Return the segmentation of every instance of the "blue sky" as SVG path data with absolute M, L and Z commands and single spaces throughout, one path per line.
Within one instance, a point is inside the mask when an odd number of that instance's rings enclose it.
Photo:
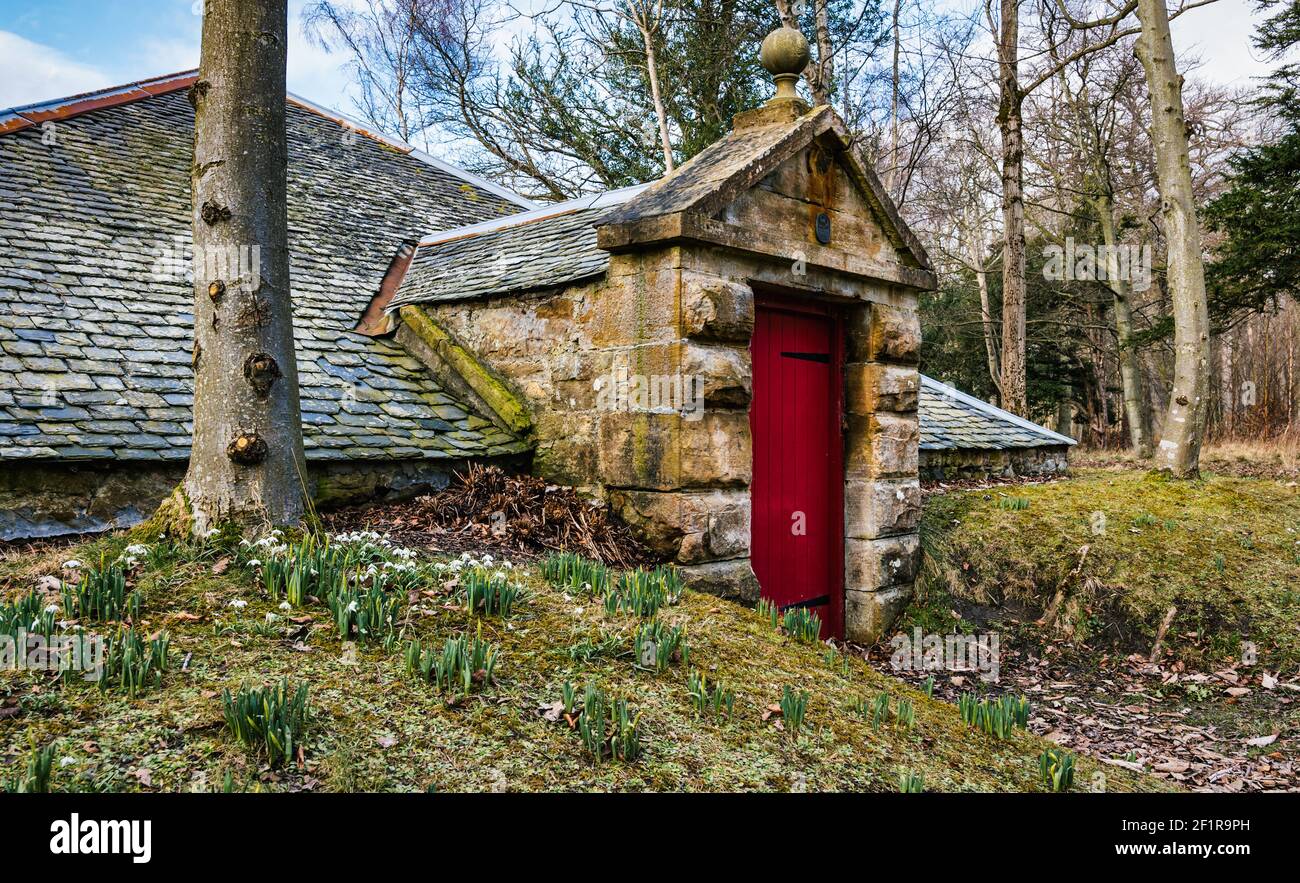
M 202 21 L 192 0 L 0 0 L 0 108 L 41 101 L 196 67 Z M 1224 83 L 1244 84 L 1267 69 L 1248 44 L 1255 21 L 1252 0 L 1222 0 L 1207 7 L 1193 10 L 1172 24 L 1177 50 L 1193 50 L 1204 60 L 1199 75 Z M 306 0 L 290 0 L 291 31 L 288 78 L 290 90 L 327 107 L 353 112 L 347 77 L 340 67 L 344 59 L 309 43 L 303 36 L 298 18 Z
M 0 108 L 36 102 L 197 67 L 202 22 L 193 0 L 0 0 Z M 305 0 L 290 0 L 289 89 L 319 103 L 345 111 L 351 110 L 347 77 L 339 68 L 344 59 L 309 43 L 302 35 L 298 17 Z

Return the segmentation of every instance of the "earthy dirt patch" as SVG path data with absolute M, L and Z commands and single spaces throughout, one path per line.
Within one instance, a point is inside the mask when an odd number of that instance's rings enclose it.
M 395 541 L 440 552 L 508 552 L 527 561 L 554 551 L 573 551 L 597 558 L 610 565 L 624 567 L 651 561 L 654 557 L 634 539 L 630 529 L 604 506 L 584 498 L 571 488 L 550 485 L 537 476 L 508 474 L 496 467 L 471 464 L 465 473 L 458 474 L 449 487 L 435 495 L 419 497 L 405 502 L 346 508 L 323 516 L 330 532 L 370 529 L 389 534 Z
M 1000 632 L 1000 676 L 997 684 L 981 684 L 977 673 L 935 672 L 934 697 L 955 703 L 962 692 L 1025 695 L 1033 704 L 1030 731 L 1117 769 L 1149 773 L 1194 790 L 1223 792 L 1300 790 L 1300 676 L 1283 680 L 1257 667 L 1238 665 L 1207 673 L 1187 671 L 1182 663 L 1154 664 L 1139 656 L 1120 658 L 1059 644 L 1036 645 L 1018 623 Z M 889 645 L 884 644 L 871 648 L 853 648 L 877 670 L 921 687 L 931 672 L 894 669 Z

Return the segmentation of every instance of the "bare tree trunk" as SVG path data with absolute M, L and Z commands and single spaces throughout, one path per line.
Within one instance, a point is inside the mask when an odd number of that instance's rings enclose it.
M 661 94 L 656 55 L 653 42 L 653 34 L 646 25 L 639 25 L 643 40 L 647 66 L 647 73 L 657 120 L 659 134 L 664 158 L 665 174 L 670 174 L 674 171 L 675 165 L 671 143 L 666 112 Z
M 901 16 L 901 0 L 895 0 L 892 19 L 893 35 L 890 153 L 889 177 L 887 188 L 893 196 L 897 181 L 899 138 L 900 70 L 901 34 L 900 20 Z
M 190 96 L 195 108 L 195 138 L 192 177 L 193 234 L 195 254 L 194 433 L 190 463 L 183 486 L 194 531 L 203 532 L 219 522 L 298 524 L 304 512 L 305 472 L 290 292 L 286 197 L 287 181 L 286 97 L 287 0 L 226 0 L 208 3 L 203 21 L 200 74 Z
M 1178 477 L 1193 477 L 1199 474 L 1199 457 L 1208 405 L 1210 348 L 1201 236 L 1195 208 L 1182 96 L 1182 80 L 1177 70 L 1164 0 L 1138 0 L 1137 13 L 1142 26 L 1136 50 L 1145 70 L 1152 107 L 1152 130 L 1156 159 L 1157 184 L 1160 191 L 1168 253 L 1168 275 L 1175 327 L 1175 366 L 1169 406 L 1157 455 L 1157 467 Z
M 983 232 L 976 220 L 967 224 L 966 233 L 968 240 L 968 253 L 976 280 L 980 302 L 982 335 L 984 342 L 987 366 L 991 380 L 998 391 L 998 404 L 1001 405 L 1001 380 L 991 307 L 984 245 Z
M 1023 170 L 1024 150 L 1022 124 L 1023 97 L 1018 80 L 1018 0 L 1001 0 L 998 39 L 1000 102 L 998 115 L 1002 144 L 1003 228 L 1003 258 L 1001 391 L 1002 397 L 1001 407 L 1018 415 L 1027 416 L 1026 377 L 1026 298 Z
M 1113 296 L 1117 343 L 1117 355 L 1120 371 L 1126 422 L 1129 428 L 1130 443 L 1140 459 L 1149 459 L 1153 456 L 1150 404 L 1137 350 L 1133 345 L 1132 288 L 1130 280 L 1121 278 L 1116 266 L 1117 262 L 1113 259 L 1105 274 Z M 1111 198 L 1108 192 L 1104 192 L 1094 201 L 1108 255 L 1115 255 L 1117 242 Z

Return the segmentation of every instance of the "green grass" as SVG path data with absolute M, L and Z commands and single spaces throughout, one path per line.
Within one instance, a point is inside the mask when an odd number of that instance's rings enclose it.
M 928 499 L 921 530 L 927 557 L 921 602 L 911 616 L 921 625 L 948 618 L 951 598 L 975 604 L 1024 605 L 1033 616 L 1042 613 L 1061 592 L 1057 625 L 1075 639 L 1148 653 L 1168 608 L 1178 608 L 1163 645 L 1188 661 L 1211 663 L 1240 658 L 1246 641 L 1255 643 L 1260 663 L 1270 667 L 1294 666 L 1300 658 L 1300 491 L 1281 480 L 1220 478 L 1181 482 L 1135 472 L 1081 470 L 1072 480 L 1016 487 L 1026 507 L 1009 509 L 996 491 L 967 491 Z M 1083 546 L 1089 549 L 1080 567 Z
M 56 747 L 53 790 L 220 790 L 228 778 L 234 790 L 366 790 L 785 791 L 798 784 L 812 790 L 898 791 L 900 767 L 916 773 L 930 791 L 1042 791 L 1039 757 L 1049 744 L 1020 730 L 1006 740 L 994 740 L 964 726 L 956 710 L 848 658 L 834 669 L 825 664 L 825 648 L 783 637 L 755 612 L 693 591 L 657 613 L 665 627 L 682 627 L 690 640 L 690 662 L 654 672 L 638 668 L 630 652 L 639 617 L 609 612 L 592 596 L 566 597 L 529 569 L 522 574 L 526 595 L 508 619 L 472 615 L 430 574 L 416 594 L 421 612 L 402 604 L 399 642 L 344 645 L 321 603 L 284 611 L 249 570 L 212 548 L 175 555 L 150 553 L 130 576 L 130 586 L 143 594 L 142 631 L 169 630 L 171 660 L 161 686 L 135 699 L 76 681 L 63 685 L 39 673 L 0 673 L 0 705 L 18 703 L 21 714 L 0 718 L 0 779 L 22 774 L 33 744 Z M 224 724 L 221 691 L 278 683 L 284 678 L 310 688 L 311 712 L 301 743 L 305 764 L 266 770 L 266 759 L 240 745 Z M 635 762 L 609 759 L 596 764 L 576 731 L 541 713 L 560 701 L 564 683 L 594 684 L 612 698 L 628 698 L 641 749 Z M 437 648 L 454 635 L 480 633 L 501 649 L 490 683 L 454 703 L 404 670 L 403 644 L 412 639 Z M 114 557 L 127 540 L 115 537 L 36 556 L 9 555 L 0 561 L 0 595 L 11 600 L 70 558 Z M 854 709 L 861 699 L 884 692 L 913 703 L 911 726 L 874 728 Z M 699 715 L 689 693 L 692 668 L 735 693 L 729 716 Z M 787 688 L 809 698 L 799 738 L 777 729 L 768 707 L 780 703 Z M 1081 779 L 1103 768 L 1112 790 L 1162 790 L 1168 785 L 1079 758 Z M 582 642 L 629 648 L 627 653 L 574 654 L 571 649 Z M 307 613 L 313 623 L 293 622 Z

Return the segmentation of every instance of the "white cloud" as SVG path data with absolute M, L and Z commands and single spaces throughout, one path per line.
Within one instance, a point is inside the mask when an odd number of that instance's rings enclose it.
M 11 32 L 0 30 L 0 108 L 30 104 L 103 88 L 114 84 L 109 77 L 97 68 L 73 61 L 58 50 L 31 41 Z
M 1199 78 L 1221 85 L 1246 86 L 1256 85 L 1253 78 L 1266 75 L 1273 65 L 1255 49 L 1252 42 L 1258 25 L 1265 17 L 1252 7 L 1243 8 L 1235 3 L 1220 3 L 1188 11 L 1171 22 L 1171 32 L 1181 68 L 1187 68 L 1182 54 L 1199 57 L 1200 63 L 1195 72 Z

